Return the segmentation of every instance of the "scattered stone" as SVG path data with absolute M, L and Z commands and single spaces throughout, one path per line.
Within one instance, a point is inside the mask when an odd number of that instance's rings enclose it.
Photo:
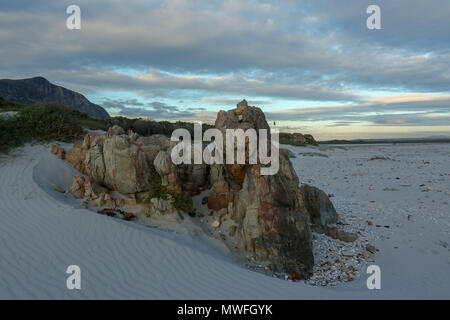
M 378 160 L 390 160 L 390 159 L 389 157 L 379 156 L 375 156 L 371 158 L 370 157 L 369 161 Z
M 445 248 L 448 248 L 448 243 L 445 241 L 440 241 L 440 245 Z
M 366 245 L 365 249 L 369 252 L 373 254 L 375 254 L 376 250 L 376 247 L 372 245 Z
M 358 238 L 357 234 L 343 231 L 339 231 L 337 236 L 337 240 L 338 239 L 345 242 L 353 242 Z
M 353 251 L 343 251 L 342 254 L 344 257 L 354 257 L 358 255 Z
M 217 228 L 220 226 L 220 221 L 219 220 L 215 220 L 211 225 L 211 227 L 216 229 Z
M 65 193 L 65 190 L 58 186 L 53 186 L 53 190 L 60 193 Z
M 367 251 L 364 251 L 361 255 L 362 258 L 366 260 L 367 260 L 371 257 L 371 253 L 370 252 L 366 250 Z

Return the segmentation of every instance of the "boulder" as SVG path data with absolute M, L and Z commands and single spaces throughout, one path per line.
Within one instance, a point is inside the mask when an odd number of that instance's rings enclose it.
M 325 192 L 315 187 L 304 184 L 300 189 L 303 199 L 304 205 L 306 209 L 310 216 L 311 222 L 315 231 L 321 232 L 325 232 L 328 225 L 332 225 L 337 223 L 338 219 L 337 213 L 332 203 Z
M 357 234 L 343 231 L 338 231 L 337 235 L 337 239 L 338 239 L 345 242 L 353 242 L 358 238 Z
M 117 126 L 113 126 L 108 132 L 102 146 L 102 152 L 104 171 L 104 176 L 96 176 L 96 171 L 98 168 L 95 163 L 91 164 L 87 162 L 86 165 L 89 175 L 95 177 L 95 181 L 101 183 L 110 189 L 118 191 L 127 194 L 131 194 L 148 190 L 151 173 L 147 156 L 141 145 L 137 141 L 139 137 L 135 134 L 124 134 L 123 129 Z M 92 153 L 95 158 L 97 149 L 89 149 L 88 153 Z M 100 164 L 100 169 L 103 167 Z
M 142 137 L 132 132 L 126 133 L 120 126 L 114 126 L 108 130 L 107 134 L 102 135 L 93 133 L 88 133 L 85 137 L 83 142 L 75 143 L 72 149 L 67 152 L 66 160 L 82 173 L 88 175 L 92 181 L 123 194 L 133 194 L 149 190 L 151 177 L 153 173 L 152 166 L 153 161 L 161 150 L 169 148 L 170 142 L 168 138 L 161 135 L 157 135 L 149 137 Z

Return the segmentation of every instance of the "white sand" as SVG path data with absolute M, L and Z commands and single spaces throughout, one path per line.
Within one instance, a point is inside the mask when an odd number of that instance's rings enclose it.
M 0 158 L 0 299 L 72 299 L 125 299 L 129 298 L 164 299 L 289 299 L 402 298 L 450 298 L 450 254 L 444 243 L 450 244 L 449 196 L 450 192 L 450 144 L 428 145 L 366 146 L 353 146 L 348 150 L 320 151 L 316 148 L 310 149 L 289 147 L 295 154 L 312 151 L 326 153 L 330 158 L 297 156 L 294 165 L 302 182 L 309 182 L 336 196 L 332 198 L 339 213 L 381 251 L 376 254 L 374 263 L 380 266 L 382 273 L 382 290 L 367 290 L 365 274 L 354 281 L 332 287 L 313 287 L 302 282 L 294 283 L 273 278 L 250 271 L 238 263 L 214 242 L 188 232 L 168 232 L 105 216 L 80 208 L 51 188 L 55 185 L 66 189 L 76 171 L 69 165 L 50 154 L 48 146 L 30 146 L 17 150 L 15 155 Z M 65 269 L 73 263 L 81 267 L 81 290 L 67 290 Z M 366 226 L 367 219 L 375 224 L 390 225 L 390 229 Z M 367 160 L 373 156 L 387 156 L 394 160 Z
M 13 111 L 9 111 L 3 112 L 0 111 L 0 117 L 2 117 L 6 118 L 11 117 L 17 114 L 18 112 Z

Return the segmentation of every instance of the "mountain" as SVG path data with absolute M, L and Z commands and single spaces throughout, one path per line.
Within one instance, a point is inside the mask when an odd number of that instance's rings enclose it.
M 26 105 L 30 105 L 42 103 L 54 102 L 61 103 L 74 109 L 87 114 L 91 117 L 99 119 L 109 119 L 109 115 L 103 107 L 92 103 L 85 97 L 81 94 L 51 83 L 46 79 L 42 77 L 35 77 L 33 78 L 17 80 L 4 79 L 0 80 L 0 94 L 4 99 L 4 100 Z

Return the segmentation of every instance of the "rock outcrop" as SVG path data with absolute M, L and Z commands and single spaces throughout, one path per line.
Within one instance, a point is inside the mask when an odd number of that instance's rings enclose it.
M 171 145 L 169 138 L 162 135 L 154 135 L 147 137 L 140 136 L 131 131 L 125 132 L 120 126 L 114 126 L 105 134 L 90 133 L 86 134 L 82 142 L 75 143 L 72 149 L 65 153 L 65 159 L 79 171 L 87 176 L 86 180 L 81 176 L 76 176 L 69 191 L 77 198 L 85 198 L 93 206 L 111 209 L 119 209 L 126 205 L 135 205 L 139 203 L 145 205 L 148 213 L 162 215 L 175 211 L 175 201 L 184 211 L 193 212 L 193 206 L 191 196 L 195 195 L 207 188 L 209 171 L 206 165 L 181 165 L 177 166 L 172 163 L 170 155 Z M 64 152 L 56 145 L 52 147 L 52 152 L 58 155 Z M 111 191 L 119 192 L 121 196 L 111 197 Z M 90 187 L 87 193 L 87 182 Z
M 324 191 L 305 185 L 299 189 L 299 180 L 289 159 L 289 152 L 275 144 L 273 151 L 279 151 L 279 171 L 272 175 L 261 175 L 261 169 L 268 166 L 258 161 L 250 164 L 249 149 L 250 137 L 245 139 L 246 161 L 242 164 L 187 164 L 175 165 L 171 158 L 171 151 L 175 144 L 162 134 L 143 137 L 131 131 L 126 132 L 120 126 L 114 126 L 105 134 L 87 133 L 83 142 L 77 143 L 65 155 L 66 160 L 87 177 L 77 174 L 69 190 L 77 198 L 86 198 L 93 206 L 116 209 L 126 205 L 145 204 L 146 210 L 152 214 L 165 215 L 179 209 L 194 216 L 191 197 L 209 188 L 209 197 L 202 200 L 215 215 L 211 226 L 224 241 L 227 234 L 231 243 L 241 256 L 251 263 L 262 264 L 274 272 L 297 274 L 307 278 L 311 272 L 314 264 L 311 229 L 329 234 L 335 231 L 337 239 L 339 234 L 336 227 L 337 213 Z M 226 129 L 258 130 L 265 129 L 268 134 L 268 151 L 272 146 L 270 128 L 261 109 L 251 106 L 244 100 L 233 110 L 219 112 L 214 126 L 223 133 L 224 159 L 226 159 Z M 65 153 L 55 146 L 52 150 L 58 156 Z M 113 195 L 112 191 L 119 192 L 121 196 Z M 260 136 L 256 136 L 258 149 Z
M 280 133 L 280 142 L 287 144 L 295 145 L 299 146 L 304 145 L 318 145 L 316 141 L 313 136 L 309 134 L 294 133 L 290 133 L 282 132 L 284 133 Z
M 308 214 L 303 206 L 302 198 L 298 188 L 299 182 L 294 170 L 289 160 L 287 150 L 280 150 L 280 167 L 277 174 L 264 176 L 260 174 L 261 164 L 249 164 L 247 160 L 245 164 L 211 165 L 211 187 L 208 205 L 210 209 L 222 212 L 236 222 L 237 226 L 231 233 L 237 233 L 235 244 L 250 261 L 261 263 L 267 262 L 273 271 L 303 274 L 307 277 L 313 268 L 312 240 Z M 270 146 L 270 128 L 261 109 L 249 106 L 244 100 L 238 104 L 236 109 L 219 112 L 215 125 L 224 135 L 227 129 L 253 129 L 257 130 L 264 129 L 268 132 L 268 142 Z
M 106 135 L 102 135 L 90 133 L 85 136 L 83 143 L 75 144 L 73 149 L 66 154 L 71 157 L 67 160 L 72 163 L 75 168 L 88 175 L 93 181 L 110 189 L 125 194 L 133 194 L 149 190 L 150 182 L 152 178 L 152 172 L 151 168 L 152 162 L 160 150 L 169 148 L 169 139 L 164 136 L 156 135 L 148 137 L 141 137 L 133 133 L 127 134 L 121 127 L 115 126 L 110 129 Z

